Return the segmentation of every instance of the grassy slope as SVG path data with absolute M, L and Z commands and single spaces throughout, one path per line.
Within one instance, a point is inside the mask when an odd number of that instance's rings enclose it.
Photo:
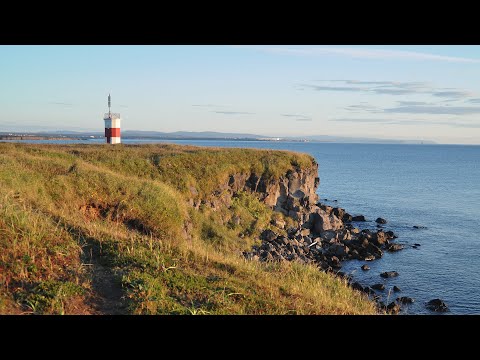
M 170 145 L 114 146 L 92 145 L 55 146 L 0 143 L 0 313 L 102 313 L 98 306 L 100 294 L 93 281 L 97 262 L 110 271 L 112 282 L 116 282 L 124 294 L 125 312 L 139 314 L 373 314 L 375 306 L 362 295 L 349 289 L 343 282 L 312 267 L 293 263 L 269 264 L 245 261 L 239 253 L 250 247 L 259 231 L 268 226 L 271 218 L 278 216 L 251 195 L 244 193 L 234 199 L 230 208 L 213 211 L 205 206 L 196 211 L 186 203 L 195 187 L 197 199 L 207 199 L 232 173 L 247 172 L 278 176 L 297 166 L 310 167 L 313 159 L 306 155 L 287 152 L 238 149 L 210 149 Z M 240 223 L 232 221 L 232 217 L 240 217 Z

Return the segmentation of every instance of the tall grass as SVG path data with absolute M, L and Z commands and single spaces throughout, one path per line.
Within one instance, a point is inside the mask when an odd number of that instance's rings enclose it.
M 45 313 L 50 314 L 95 313 L 95 300 L 98 295 L 93 279 L 93 256 L 121 280 L 124 299 L 131 314 L 366 314 L 375 312 L 374 305 L 362 295 L 350 290 L 343 281 L 319 271 L 314 267 L 291 263 L 271 264 L 247 261 L 240 254 L 254 244 L 261 230 L 270 226 L 270 220 L 283 216 L 268 208 L 252 194 L 240 193 L 228 204 L 215 209 L 202 205 L 197 211 L 187 204 L 192 195 L 200 201 L 215 197 L 214 191 L 227 182 L 230 175 L 238 173 L 254 173 L 268 177 L 277 177 L 298 167 L 307 168 L 315 165 L 311 156 L 289 152 L 236 149 L 210 149 L 172 145 L 118 146 L 76 145 L 68 146 L 9 144 L 1 143 L 0 148 L 0 313 Z

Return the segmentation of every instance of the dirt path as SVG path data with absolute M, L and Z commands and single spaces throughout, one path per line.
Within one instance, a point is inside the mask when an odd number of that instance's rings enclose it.
M 92 307 L 95 311 L 95 314 L 102 315 L 118 315 L 127 314 L 125 303 L 122 298 L 123 294 L 120 279 L 115 275 L 111 269 L 101 264 L 98 258 L 94 255 L 90 262 L 92 265 L 91 273 L 92 279 L 92 287 L 94 294 Z

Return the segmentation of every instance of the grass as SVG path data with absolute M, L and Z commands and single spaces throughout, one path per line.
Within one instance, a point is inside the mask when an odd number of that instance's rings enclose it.
M 283 219 L 283 215 L 272 211 L 252 193 L 238 192 L 232 199 L 212 208 L 209 203 L 222 197 L 231 175 L 253 173 L 266 179 L 277 178 L 300 167 L 305 169 L 315 166 L 314 160 L 308 155 L 282 151 L 205 148 L 171 145 L 40 145 L 0 143 L 0 313 L 60 314 L 97 313 L 98 291 L 94 283 L 93 257 L 121 279 L 122 293 L 129 314 L 175 314 L 196 315 L 221 314 L 375 314 L 374 304 L 363 295 L 348 288 L 343 280 L 321 272 L 314 267 L 292 263 L 268 264 L 244 260 L 240 253 L 256 243 L 261 230 L 270 227 L 272 219 Z M 197 210 L 190 205 L 192 200 L 202 204 Z M 294 220 L 284 218 L 292 226 Z

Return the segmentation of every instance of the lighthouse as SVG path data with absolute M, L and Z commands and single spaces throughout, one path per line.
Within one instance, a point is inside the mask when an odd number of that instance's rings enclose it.
M 104 115 L 106 143 L 113 144 L 117 144 L 121 143 L 120 130 L 120 125 L 121 119 L 119 113 L 111 113 L 111 97 L 109 93 L 108 98 L 108 104 L 109 112 Z

